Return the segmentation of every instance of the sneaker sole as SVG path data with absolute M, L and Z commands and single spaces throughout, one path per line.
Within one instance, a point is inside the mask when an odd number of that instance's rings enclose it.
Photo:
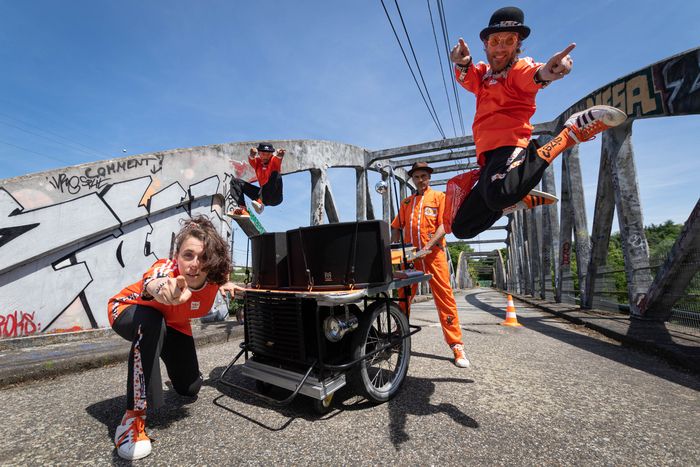
M 595 105 L 580 112 L 571 115 L 564 125 L 568 128 L 575 121 L 577 117 L 589 111 L 596 110 L 606 111 L 600 120 L 608 127 L 614 127 L 619 125 L 627 119 L 627 114 L 621 110 L 615 107 L 604 105 Z
M 551 203 L 545 203 L 548 204 L 553 204 L 559 201 L 558 197 L 549 193 L 533 189 L 528 193 L 531 195 L 539 196 L 546 199 L 547 200 L 551 201 Z

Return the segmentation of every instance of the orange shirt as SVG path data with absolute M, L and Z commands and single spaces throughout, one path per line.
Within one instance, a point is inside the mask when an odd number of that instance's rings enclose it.
M 456 82 L 476 95 L 476 112 L 472 128 L 477 154 L 477 161 L 482 168 L 485 164 L 483 153 L 504 146 L 527 147 L 534 127 L 529 122 L 536 109 L 535 100 L 536 94 L 543 86 L 534 82 L 535 73 L 543 64 L 534 62 L 531 57 L 519 58 L 510 68 L 496 74 L 492 73 L 489 65 L 482 62 L 470 66 L 466 72 L 462 72 L 459 68 L 455 67 Z
M 190 319 L 205 316 L 211 308 L 219 289 L 218 285 L 207 282 L 198 290 L 190 290 L 193 296 L 186 302 L 179 305 L 168 305 L 162 304 L 151 298 L 147 299 L 143 298 L 145 287 L 151 280 L 164 277 L 177 277 L 180 273 L 176 261 L 167 259 L 162 259 L 155 262 L 143 276 L 142 280 L 128 286 L 108 300 L 108 317 L 111 326 L 120 313 L 130 305 L 144 305 L 159 310 L 164 317 L 167 325 L 187 335 L 192 335 Z
M 436 231 L 443 222 L 443 216 L 445 205 L 445 193 L 434 190 L 428 187 L 422 195 L 416 193 L 406 198 L 401 203 L 399 214 L 391 223 L 392 228 L 399 229 L 403 224 L 404 232 L 404 242 L 410 243 L 418 249 L 422 249 L 425 244 L 432 238 Z M 439 245 L 445 246 L 444 236 Z
M 275 171 L 281 173 L 282 158 L 273 155 L 269 160 L 268 164 L 264 165 L 260 156 L 250 157 L 249 155 L 249 163 L 254 168 L 260 187 L 266 184 L 270 177 L 271 173 Z

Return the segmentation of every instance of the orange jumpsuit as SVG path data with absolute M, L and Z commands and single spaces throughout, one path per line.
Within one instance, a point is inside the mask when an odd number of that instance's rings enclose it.
M 392 222 L 391 227 L 399 230 L 403 224 L 404 241 L 413 245 L 420 251 L 429 241 L 443 222 L 443 215 L 445 207 L 445 193 L 433 190 L 429 186 L 422 195 L 415 193 L 402 201 L 399 214 Z M 444 236 L 439 243 L 433 247 L 430 254 L 413 262 L 416 269 L 432 275 L 430 284 L 445 339 L 448 345 L 462 344 L 462 337 L 457 308 L 450 282 L 449 273 L 445 250 Z M 417 284 L 413 284 L 409 304 L 417 292 Z M 404 297 L 403 289 L 399 289 L 399 296 Z

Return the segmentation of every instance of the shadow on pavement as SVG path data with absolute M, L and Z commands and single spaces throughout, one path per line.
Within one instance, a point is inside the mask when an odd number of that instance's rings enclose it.
M 184 397 L 179 395 L 172 389 L 164 392 L 164 405 L 158 409 L 147 411 L 146 433 L 153 428 L 160 429 L 168 428 L 171 424 L 187 417 L 189 413 L 187 405 L 196 401 L 197 397 Z M 105 426 L 106 430 L 105 434 L 111 443 L 113 441 L 117 425 L 120 423 L 126 408 L 126 395 L 104 400 L 91 405 L 85 409 L 88 414 Z M 113 447 L 113 463 L 118 464 L 132 464 L 119 457 Z
M 218 390 L 222 394 L 211 401 L 214 405 L 270 431 L 280 431 L 286 429 L 297 417 L 310 422 L 326 420 L 334 417 L 340 413 L 338 411 L 323 415 L 315 414 L 313 406 L 313 399 L 299 394 L 288 406 L 275 406 L 253 396 L 226 386 L 219 383 L 219 379 L 225 368 L 221 366 L 214 369 L 210 372 L 209 377 L 204 383 Z M 244 376 L 241 372 L 242 365 L 235 365 L 227 372 L 226 381 L 253 391 L 259 392 L 253 379 Z M 272 411 L 287 419 L 276 427 L 255 418 L 254 412 L 260 409 Z M 264 393 L 268 396 L 280 400 L 288 396 L 293 392 L 282 388 L 269 385 L 269 390 Z
M 666 366 L 661 367 L 657 365 L 644 365 L 650 359 L 630 358 L 629 353 L 620 351 L 620 346 L 576 332 L 570 331 L 565 328 L 548 324 L 548 322 L 560 322 L 556 315 L 549 317 L 526 317 L 518 316 L 518 322 L 527 328 L 587 351 L 667 380 L 700 391 L 700 381 L 681 370 L 673 371 L 668 371 Z M 471 305 L 500 318 L 504 317 L 505 313 L 504 309 L 498 308 L 482 301 L 477 297 L 483 293 L 475 293 L 465 296 L 465 300 Z
M 218 380 L 225 367 L 218 367 L 211 372 L 205 384 L 216 388 L 221 394 L 212 401 L 214 405 L 270 431 L 284 430 L 297 418 L 312 422 L 328 420 L 346 411 L 370 410 L 377 405 L 357 395 L 349 384 L 334 393 L 331 413 L 324 415 L 317 414 L 312 407 L 314 401 L 300 394 L 287 406 L 281 407 L 272 405 L 254 397 L 219 384 Z M 431 379 L 406 376 L 400 391 L 394 398 L 386 403 L 390 414 L 389 432 L 393 445 L 397 448 L 411 437 L 405 430 L 407 415 L 420 416 L 444 413 L 457 423 L 468 428 L 479 428 L 478 422 L 464 413 L 454 405 L 449 403 L 431 404 L 430 399 L 435 390 L 436 384 L 445 383 L 473 383 L 473 380 L 462 378 L 439 378 Z M 277 426 L 272 426 L 255 418 L 247 408 L 262 409 L 275 412 L 288 419 Z M 227 381 L 237 384 L 255 391 L 255 381 L 242 375 L 239 365 L 234 365 L 227 374 Z M 266 394 L 277 399 L 281 399 L 289 395 L 291 391 L 272 386 Z M 416 356 L 451 361 L 451 359 L 425 354 L 412 353 Z

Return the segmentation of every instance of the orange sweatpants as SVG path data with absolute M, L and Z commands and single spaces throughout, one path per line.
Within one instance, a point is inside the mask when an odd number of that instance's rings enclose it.
M 432 274 L 432 278 L 429 282 L 443 332 L 444 338 L 448 345 L 458 344 L 462 344 L 462 336 L 456 304 L 450 283 L 449 276 L 449 270 L 445 252 L 439 248 L 434 248 L 430 254 L 425 257 L 414 262 L 415 269 L 420 270 L 428 274 Z M 411 286 L 411 294 L 409 304 L 413 299 L 417 290 L 417 283 Z M 404 288 L 399 288 L 399 297 L 404 298 Z M 402 302 L 400 307 L 405 308 Z

